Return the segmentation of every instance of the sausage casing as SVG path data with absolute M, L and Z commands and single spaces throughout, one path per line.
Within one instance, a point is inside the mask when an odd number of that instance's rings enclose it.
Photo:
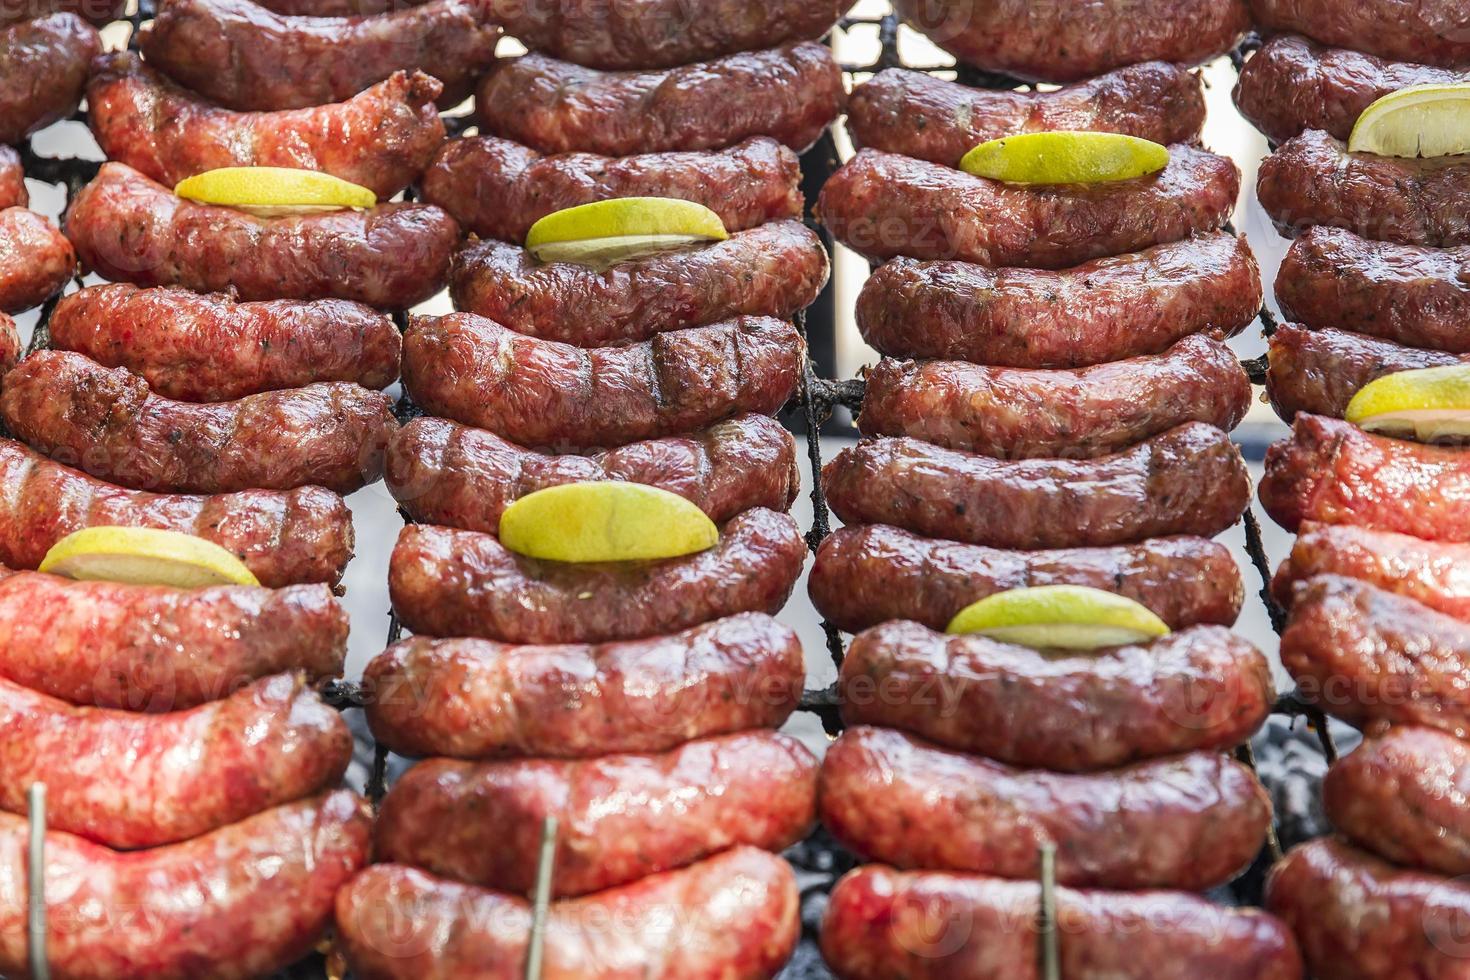
M 1340 4 L 1330 0 L 1249 0 L 1256 23 L 1275 32 L 1293 32 L 1308 35 L 1325 44 L 1368 51 L 1379 56 L 1406 61 L 1455 66 L 1470 63 L 1470 12 L 1457 0 L 1421 0 L 1407 7 L 1395 0 L 1360 0 L 1351 4 Z
M 77 256 L 73 246 L 48 219 L 21 206 L 0 210 L 0 313 L 19 313 L 38 305 L 62 290 L 76 272 Z
M 1297 584 L 1323 574 L 1340 575 L 1359 580 L 1411 598 L 1441 612 L 1470 622 L 1470 544 L 1429 541 L 1411 536 L 1347 525 L 1320 524 L 1304 521 L 1288 558 L 1279 568 L 1272 582 L 1272 595 L 1281 606 L 1290 607 Z
M 98 54 L 101 44 L 97 30 L 71 12 L 60 12 L 20 21 L 0 28 L 0 144 L 19 144 L 30 134 L 72 114 L 84 94 L 90 61 Z M 16 5 L 19 9 L 30 10 L 36 8 L 34 2 Z
M 1270 336 L 1267 392 L 1278 415 L 1290 424 L 1298 414 L 1341 418 L 1353 396 L 1369 382 L 1384 375 L 1408 370 L 1452 365 L 1470 360 L 1470 355 L 1456 355 L 1402 346 L 1393 342 L 1336 329 L 1309 330 L 1295 324 L 1283 324 Z

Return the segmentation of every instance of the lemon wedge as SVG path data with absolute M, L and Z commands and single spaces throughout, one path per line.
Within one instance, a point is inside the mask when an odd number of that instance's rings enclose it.
M 1395 157 L 1435 157 L 1470 153 L 1470 83 L 1410 86 L 1379 98 L 1361 114 L 1350 136 L 1348 150 Z
M 654 560 L 678 557 L 706 550 L 718 543 L 719 532 L 708 516 L 693 503 L 669 491 L 645 485 L 613 481 L 570 483 L 540 490 L 514 501 L 500 516 L 499 539 L 510 550 L 535 558 L 565 562 L 596 562 Z
M 1366 430 L 1411 438 L 1426 442 L 1470 437 L 1470 365 L 1450 365 L 1400 372 L 1380 377 L 1359 390 L 1349 403 L 1344 414 L 1346 420 Z
M 1015 135 L 982 143 L 968 152 L 960 161 L 960 169 L 973 175 L 1015 184 L 1090 184 L 1134 179 L 1161 171 L 1169 164 L 1170 154 L 1165 146 L 1145 139 L 1113 133 L 1081 131 L 1051 131 Z
M 537 220 L 528 233 L 525 247 L 541 262 L 572 262 L 599 268 L 650 254 L 729 238 L 722 219 L 709 208 L 691 201 L 654 197 L 626 197 L 591 203 L 561 210 Z
M 40 571 L 81 580 L 98 580 L 192 588 L 226 584 L 259 586 L 257 578 L 234 554 L 207 540 L 178 532 L 159 529 L 118 526 L 95 526 L 71 533 L 53 545 L 39 565 Z
M 176 196 L 208 204 L 228 206 L 263 217 L 269 217 L 326 212 L 352 208 L 371 208 L 377 204 L 376 194 L 369 189 L 318 171 L 271 167 L 235 167 L 212 170 L 183 180 L 174 188 Z
M 992 595 L 961 610 L 948 624 L 947 633 L 976 633 L 1005 642 L 1040 648 L 1089 649 L 1148 641 L 1170 633 L 1169 627 L 1149 609 L 1126 597 L 1085 586 L 1057 585 L 1016 589 Z

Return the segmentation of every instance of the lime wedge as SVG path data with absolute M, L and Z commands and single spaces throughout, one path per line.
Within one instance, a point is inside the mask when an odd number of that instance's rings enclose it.
M 1369 106 L 1360 116 L 1350 136 L 1349 151 L 1397 157 L 1435 157 L 1470 153 L 1470 83 L 1411 86 L 1383 96 Z
M 1344 414 L 1347 420 L 1366 430 L 1411 438 L 1427 442 L 1470 436 L 1470 365 L 1451 365 L 1440 367 L 1405 371 L 1380 377 L 1359 390 L 1349 403 Z
M 961 610 L 948 624 L 947 633 L 977 633 L 1000 641 L 1039 648 L 1089 649 L 1148 641 L 1170 633 L 1168 626 L 1151 611 L 1135 601 L 1113 593 L 1084 586 L 1059 585 L 1016 589 L 989 596 Z
M 538 220 L 527 234 L 526 248 L 541 262 L 570 262 L 599 267 L 655 253 L 729 238 L 721 218 L 708 208 L 694 202 L 667 198 L 632 197 L 606 200 L 561 210 Z
M 235 167 L 218 169 L 187 178 L 175 186 L 175 194 L 180 197 L 208 204 L 228 206 L 263 217 L 272 217 L 333 211 L 351 208 L 371 208 L 377 204 L 376 194 L 369 189 L 317 171 L 270 167 Z
M 259 586 L 257 578 L 234 554 L 207 540 L 178 532 L 158 529 L 117 526 L 96 526 L 73 532 L 54 544 L 39 565 L 40 571 L 81 580 L 101 580 L 135 584 L 150 584 L 189 588 L 226 584 Z
M 983 143 L 970 150 L 961 160 L 960 169 L 973 175 L 1016 184 L 1090 184 L 1134 179 L 1161 171 L 1168 165 L 1171 156 L 1165 146 L 1141 138 L 1112 133 L 1081 131 L 1051 131 L 1015 135 Z
M 510 550 L 535 558 L 565 562 L 593 562 L 655 560 L 678 557 L 706 550 L 718 543 L 719 532 L 707 515 L 691 502 L 668 491 L 646 485 L 613 481 L 571 483 L 540 490 L 514 501 L 500 516 L 499 539 Z

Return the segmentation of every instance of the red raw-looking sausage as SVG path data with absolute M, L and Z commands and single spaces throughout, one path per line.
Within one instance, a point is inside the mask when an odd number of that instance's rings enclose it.
M 368 862 L 372 816 L 367 802 L 350 791 L 339 790 L 275 808 L 186 842 L 135 853 L 120 853 L 59 831 L 47 833 L 45 841 L 48 957 L 52 976 L 62 980 L 247 980 L 281 970 L 309 953 L 331 921 L 335 895 Z M 27 819 L 0 813 L 0 973 L 23 977 L 27 970 Z
M 77 270 L 77 254 L 70 241 L 46 218 L 21 206 L 0 210 L 0 313 L 19 313 L 39 305 L 63 289 Z
M 176 713 L 150 714 L 71 705 L 0 679 L 0 758 L 7 778 L 0 785 L 0 808 L 23 816 L 27 810 L 26 790 L 34 781 L 46 784 L 48 829 L 71 833 L 116 848 L 154 847 L 190 839 L 339 783 L 352 757 L 352 736 L 338 712 L 324 704 L 301 675 L 282 674 L 253 683 L 224 699 Z
M 375 737 L 401 755 L 489 759 L 509 757 L 591 758 L 614 752 L 663 752 L 691 740 L 757 728 L 779 728 L 801 698 L 805 672 L 801 643 L 792 629 L 763 614 L 746 612 L 669 635 L 617 643 L 522 646 L 469 638 L 436 639 L 417 637 L 396 643 L 371 661 L 364 672 L 368 721 Z
M 12 147 L 0 145 L 0 211 L 13 207 L 25 207 L 30 202 L 26 185 L 24 172 L 18 152 Z
M 1298 584 L 1319 575 L 1332 574 L 1360 580 L 1413 599 L 1456 618 L 1470 621 L 1470 544 L 1430 541 L 1410 536 L 1349 525 L 1330 525 L 1306 521 L 1301 526 L 1289 557 L 1283 562 L 1272 581 L 1272 595 L 1283 608 L 1290 608 Z
M 1357 0 L 1349 5 L 1332 0 L 1249 0 L 1256 24 L 1271 31 L 1302 33 L 1326 44 L 1363 50 L 1386 58 L 1452 66 L 1470 65 L 1470 12 L 1460 0 L 1419 0 L 1407 5 L 1397 0 Z
M 686 743 L 662 755 L 611 754 L 590 760 L 535 759 L 482 763 L 433 758 L 414 767 L 396 783 L 383 801 L 375 828 L 375 859 L 414 866 L 453 880 L 528 896 L 535 888 L 542 823 L 547 816 L 558 817 L 557 851 L 551 888 L 554 897 L 575 896 L 626 884 L 653 874 L 689 865 L 733 846 L 748 845 L 778 853 L 807 835 L 815 821 L 818 761 L 798 740 L 772 732 L 751 732 Z
M 1290 424 L 1298 414 L 1342 417 L 1353 396 L 1369 382 L 1384 375 L 1409 370 L 1470 362 L 1470 354 L 1458 355 L 1407 347 L 1386 340 L 1335 329 L 1310 330 L 1294 324 L 1281 324 L 1269 339 L 1267 392 L 1278 415 Z
M 91 60 L 99 53 L 101 43 L 97 30 L 72 13 L 63 12 L 40 16 L 37 10 L 31 19 L 0 27 L 0 144 L 20 143 L 29 135 L 72 114 L 83 96 Z M 33 11 L 39 5 L 27 0 L 18 5 Z M 0 13 L 0 23 L 5 20 L 5 14 Z
M 799 902 L 795 876 L 784 859 L 754 848 L 737 847 L 690 867 L 647 877 L 634 884 L 551 905 L 546 922 L 542 980 L 677 980 L 771 980 L 791 956 L 800 933 Z M 337 896 L 336 923 L 353 976 L 369 980 L 451 980 L 466 977 L 506 980 L 522 977 L 532 921 L 532 906 L 523 898 L 447 881 L 402 865 L 378 864 L 359 875 Z

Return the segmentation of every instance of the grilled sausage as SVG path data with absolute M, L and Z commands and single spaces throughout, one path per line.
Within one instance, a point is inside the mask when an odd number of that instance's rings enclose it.
M 965 262 L 894 259 L 877 270 L 864 284 L 856 304 L 857 325 L 866 342 L 888 356 L 966 360 L 980 364 L 1026 368 L 1074 368 L 1160 353 L 1190 334 L 1203 331 L 1222 338 L 1236 335 L 1257 317 L 1262 304 L 1262 283 L 1255 259 L 1246 241 L 1223 233 L 1211 233 L 1057 271 L 1012 268 L 994 269 Z
M 388 446 L 386 480 L 389 491 L 415 521 L 497 534 L 501 514 L 515 499 L 545 488 L 573 482 L 619 480 L 655 486 L 677 494 L 696 504 L 717 524 L 753 507 L 788 510 L 800 486 L 794 438 L 778 422 L 762 415 L 742 415 L 688 436 L 650 440 L 588 455 L 547 456 L 525 450 L 489 432 L 427 417 L 416 419 L 394 435 Z
M 62 290 L 76 271 L 77 255 L 72 245 L 47 218 L 21 207 L 0 210 L 0 313 L 19 313 L 38 305 Z
M 90 62 L 100 51 L 100 39 L 96 30 L 73 13 L 62 12 L 20 21 L 0 29 L 0 143 L 19 143 L 32 133 L 68 116 L 75 111 L 83 95 Z M 28 0 L 23 6 L 29 10 L 33 6 Z
M 1325 48 L 1303 37 L 1283 36 L 1271 39 L 1244 64 L 1234 91 L 1235 106 L 1272 141 L 1282 143 L 1309 130 L 1322 130 L 1339 139 L 1347 140 L 1361 113 L 1378 98 L 1406 87 L 1421 84 L 1452 84 L 1470 80 L 1466 72 L 1385 60 L 1356 50 Z M 1366 39 L 1355 38 L 1352 45 L 1359 48 Z
M 1220 228 L 1231 215 L 1239 188 L 1239 171 L 1231 160 L 1194 148 L 1178 145 L 1170 147 L 1171 163 L 1159 174 L 1128 181 L 1040 188 L 1004 184 L 936 164 L 875 150 L 862 150 L 825 183 L 816 208 L 823 222 L 840 242 L 874 260 L 902 255 L 923 259 L 957 259 L 984 265 L 1061 269 L 1094 259 L 1136 251 Z
M 815 821 L 818 761 L 798 740 L 771 732 L 752 732 L 687 743 L 660 755 L 612 755 L 573 761 L 538 759 L 479 763 L 434 758 L 417 765 L 396 783 L 383 802 L 375 830 L 375 859 L 419 867 L 444 878 L 528 896 L 535 890 L 541 825 L 548 815 L 559 818 L 552 896 L 575 896 L 614 887 L 697 862 L 729 847 L 747 845 L 778 852 L 804 838 Z
M 300 676 L 282 674 L 256 682 L 227 698 L 185 711 L 162 715 L 73 706 L 0 679 L 0 752 L 7 778 L 0 786 L 0 809 L 25 815 L 27 787 L 38 780 L 47 785 L 49 827 L 117 848 L 153 847 L 194 838 L 278 805 L 310 795 L 340 781 L 352 756 L 352 735 L 338 713 L 325 705 Z
M 1248 740 L 1271 711 L 1275 697 L 1266 659 L 1246 640 L 1220 626 L 1196 626 L 1144 644 L 1075 653 L 1040 651 L 975 635 L 947 635 L 901 620 L 871 628 L 855 638 L 841 667 L 839 681 L 844 722 L 899 728 L 949 748 L 976 753 L 1011 765 L 1067 772 L 1091 772 L 1156 757 L 1200 750 L 1225 750 Z
M 402 755 L 480 759 L 512 757 L 592 758 L 614 753 L 667 751 L 691 740 L 759 728 L 779 728 L 801 698 L 805 672 L 801 643 L 793 630 L 768 616 L 747 612 L 669 635 L 643 640 L 595 645 L 509 646 L 484 640 L 412 638 L 393 645 L 369 663 L 364 673 L 364 687 L 370 695 L 366 713 L 374 737 Z
M 1282 607 L 1290 607 L 1297 584 L 1325 573 L 1357 579 L 1414 599 L 1431 608 L 1470 621 L 1470 545 L 1428 541 L 1411 536 L 1345 525 L 1330 525 L 1304 521 L 1289 558 L 1280 566 L 1272 582 L 1272 595 Z
M 17 326 L 13 318 L 4 313 L 0 313 L 0 372 L 8 372 L 18 361 L 22 353 L 22 347 Z
M 1056 548 L 1126 544 L 1173 534 L 1214 535 L 1234 525 L 1248 505 L 1251 484 L 1243 460 L 1225 432 L 1203 423 L 1188 423 L 1116 454 L 1083 461 L 1052 459 L 1006 461 L 940 448 L 908 437 L 866 440 L 841 452 L 823 468 L 822 484 L 834 512 L 846 523 L 888 523 L 924 535 L 999 548 Z
M 1337 980 L 1387 980 L 1400 977 L 1456 978 L 1465 974 L 1464 939 L 1460 925 L 1470 913 L 1470 887 L 1461 881 L 1393 866 L 1334 838 L 1321 838 L 1295 848 L 1272 871 L 1267 883 L 1266 906 L 1285 921 L 1297 937 L 1312 975 Z
M 398 11 L 421 5 L 429 0 L 266 0 L 257 4 L 283 16 L 332 17 L 353 17 L 374 15 Z
M 261 219 L 238 210 L 183 200 L 125 165 L 109 161 L 71 203 L 64 225 L 87 267 L 106 278 L 146 286 L 180 285 L 197 292 L 222 292 L 232 289 L 244 300 L 340 298 L 386 308 L 408 308 L 441 290 L 459 234 L 453 219 L 434 206 L 414 203 L 382 204 L 366 212 L 347 211 Z
M 52 977 L 112 980 L 146 976 L 154 980 L 237 980 L 271 974 L 306 956 L 331 920 L 334 896 L 368 860 L 372 816 L 365 800 L 343 789 L 281 806 L 190 841 L 137 853 L 122 854 L 62 832 L 47 832 L 45 844 L 48 952 Z M 0 972 L 22 977 L 27 971 L 27 820 L 0 813 Z
M 833 890 L 822 925 L 821 946 L 825 961 L 844 980 L 1039 980 L 1041 973 L 1037 924 L 1042 902 L 1039 884 L 941 872 L 902 872 L 881 866 L 865 866 L 844 876 Z M 1179 892 L 1128 893 L 1062 890 L 1055 895 L 1061 976 L 1071 978 L 1106 977 L 1110 980 L 1302 980 L 1301 955 L 1290 932 L 1279 920 L 1255 910 L 1223 908 L 1201 897 Z
M 798 221 L 779 221 L 738 233 L 726 240 L 622 262 L 600 271 L 578 263 L 540 263 L 520 246 L 491 240 L 469 244 L 458 253 L 452 266 L 450 289 L 455 308 L 497 321 L 519 333 L 583 347 L 605 347 L 645 341 L 660 333 L 711 324 L 743 316 L 765 316 L 787 319 L 813 302 L 828 279 L 828 257 L 820 238 Z
M 1319 575 L 1297 589 L 1280 649 L 1282 663 L 1297 681 L 1299 693 L 1329 714 L 1361 728 L 1378 721 L 1434 726 L 1462 738 L 1470 736 L 1470 702 L 1465 693 L 1470 684 L 1470 624 L 1433 610 L 1411 598 L 1390 593 L 1366 582 L 1334 575 Z
M 1470 873 L 1470 828 L 1462 801 L 1470 788 L 1470 746 L 1452 735 L 1434 729 L 1410 726 L 1394 727 L 1366 739 L 1356 750 L 1332 765 L 1323 783 L 1323 803 L 1333 826 L 1360 845 L 1400 865 L 1423 868 L 1454 876 Z
M 1267 451 L 1264 476 L 1259 487 L 1260 500 L 1271 517 L 1284 528 L 1294 533 L 1303 521 L 1354 525 L 1439 541 L 1470 542 L 1470 508 L 1462 503 L 1470 499 L 1470 454 L 1459 448 L 1434 446 L 1370 434 L 1349 423 L 1320 416 L 1299 414 L 1294 421 L 1292 438 L 1276 443 Z
M 1294 241 L 1283 260 L 1274 288 L 1284 316 L 1311 328 L 1338 327 L 1415 347 L 1470 354 L 1470 245 L 1453 248 L 1431 248 L 1365 240 L 1344 229 L 1316 226 Z
M 997 762 L 940 749 L 894 730 L 861 727 L 847 730 L 826 752 L 821 771 L 821 821 L 842 844 L 868 858 L 902 868 L 963 871 L 1020 879 L 1035 878 L 1040 848 L 1049 842 L 1057 847 L 1056 881 L 1065 885 L 1127 889 L 1162 888 L 1201 891 L 1230 881 L 1251 863 L 1264 844 L 1271 817 L 1270 799 L 1252 771 L 1220 754 L 1200 752 L 1097 774 L 1075 775 L 1016 769 Z
M 266 587 L 276 588 L 296 583 L 338 584 L 352 553 L 354 539 L 350 511 L 339 496 L 316 486 L 283 492 L 257 490 L 211 496 L 162 495 L 128 490 L 95 479 L 80 471 L 55 463 L 15 442 L 0 439 L 0 563 L 12 568 L 35 569 L 57 540 L 88 526 L 115 525 L 159 528 L 197 535 L 234 553 Z
M 1278 415 L 1289 423 L 1300 413 L 1341 418 L 1355 393 L 1375 378 L 1401 371 L 1449 365 L 1470 361 L 1470 355 L 1455 355 L 1406 347 L 1388 341 L 1333 329 L 1310 330 L 1291 324 L 1283 324 L 1270 336 L 1267 392 Z
M 123 369 L 106 369 L 77 353 L 42 349 L 29 356 L 4 377 L 0 414 L 13 434 L 46 455 L 132 489 L 194 493 L 227 493 L 253 489 L 284 490 L 315 484 L 345 495 L 381 478 L 388 439 L 397 427 L 389 397 L 349 383 L 321 383 L 304 388 L 256 394 L 236 401 L 202 405 L 174 401 L 151 394 L 145 381 Z
M 1059 130 L 1118 132 L 1165 144 L 1198 142 L 1206 118 L 1202 81 L 1182 67 L 1161 61 L 1134 65 L 1052 92 L 977 89 L 906 69 L 887 68 L 853 91 L 846 123 L 855 144 L 955 167 L 966 153 L 980 143 L 1020 133 Z
M 260 166 L 322 171 L 372 190 L 381 200 L 392 197 L 422 175 L 445 137 L 445 129 L 434 104 L 443 86 L 424 72 L 399 72 L 344 102 L 307 109 L 270 113 L 239 113 L 213 106 L 143 65 L 134 53 L 120 52 L 98 60 L 88 87 L 89 125 L 108 158 L 122 162 L 170 188 L 185 178 L 218 168 Z
M 533 559 L 509 551 L 491 534 L 412 525 L 401 532 L 389 566 L 390 596 L 401 621 L 414 632 L 440 636 L 478 636 L 514 643 L 580 643 L 639 638 L 670 633 L 743 611 L 776 612 L 785 605 L 806 557 L 805 542 L 789 515 L 754 508 L 725 523 L 716 547 L 690 556 L 649 563 L 567 564 Z
M 965 607 L 992 594 L 1015 588 L 1062 584 L 1082 585 L 1114 592 L 1145 605 L 1174 629 L 1207 623 L 1231 626 L 1239 615 L 1244 591 L 1238 567 L 1226 546 L 1197 537 L 1154 538 L 1134 545 L 1049 551 L 1013 551 L 925 538 L 884 524 L 840 528 L 827 537 L 817 550 L 808 585 L 811 600 L 822 616 L 839 628 L 854 633 L 889 620 L 913 620 L 940 631 Z
M 748 318 L 658 335 L 640 345 L 589 350 L 520 335 L 482 317 L 463 313 L 440 317 L 412 317 L 404 342 L 403 375 L 405 389 L 427 412 L 491 431 L 523 446 L 564 450 L 610 446 L 691 432 L 743 413 L 774 415 L 796 391 L 805 358 L 804 343 L 793 325 L 767 318 Z
M 689 980 L 700 976 L 725 980 L 766 980 L 775 976 L 790 957 L 800 933 L 795 874 L 783 859 L 754 848 L 737 847 L 686 869 L 654 875 L 617 889 L 551 905 L 546 919 L 542 976 L 547 980 L 622 980 Z M 522 898 L 447 881 L 401 865 L 379 864 L 360 875 L 337 896 L 337 929 L 354 976 L 369 980 L 445 980 L 470 976 L 508 980 L 522 974 L 532 923 L 532 907 Z
M 858 426 L 865 436 L 909 436 L 945 447 L 1006 459 L 1038 457 L 1092 458 L 1116 452 L 1187 422 L 1205 422 L 1229 432 L 1243 419 L 1253 396 L 1250 382 L 1233 351 L 1218 341 L 1194 334 L 1162 353 L 1075 370 L 1045 370 L 987 367 L 963 361 L 901 361 L 885 359 L 869 370 Z
M 1365 238 L 1400 244 L 1441 247 L 1470 245 L 1470 157 L 1460 156 L 1408 159 L 1347 152 L 1345 144 L 1319 131 L 1309 131 L 1287 142 L 1260 164 L 1256 196 L 1282 234 L 1292 236 L 1319 225 L 1343 228 Z
M 486 131 L 548 153 L 588 152 L 615 157 L 646 153 L 721 149 L 755 136 L 769 136 L 800 153 L 812 145 L 843 110 L 846 98 L 841 71 L 829 48 L 817 43 L 799 43 L 769 50 L 737 54 L 669 69 L 647 71 L 603 72 L 536 54 L 498 62 L 478 86 L 476 108 Z
M 246 0 L 166 0 L 139 40 L 144 58 L 179 84 L 226 108 L 243 111 L 271 111 L 307 108 L 343 101 L 400 71 L 426 70 L 444 84 L 440 105 L 454 106 L 469 96 L 474 80 L 493 62 L 500 29 L 490 21 L 485 0 L 439 0 L 378 16 L 347 18 L 286 18 Z
M 625 197 L 662 197 L 693 201 L 716 211 L 729 232 L 746 230 L 773 220 L 802 217 L 803 204 L 799 160 L 791 150 L 766 137 L 756 137 L 721 151 L 650 153 L 624 157 L 605 157 L 581 152 L 546 156 L 508 140 L 476 135 L 447 142 L 421 180 L 424 199 L 446 210 L 466 230 L 482 237 L 520 243 L 537 220 L 558 210 L 606 199 Z
M 0 211 L 14 207 L 26 207 L 30 201 L 25 182 L 25 176 L 18 152 L 10 146 L 0 146 Z
M 28 0 L 24 3 L 12 2 L 0 7 L 0 27 L 60 12 L 74 13 L 96 24 L 104 24 L 122 16 L 126 4 L 125 0 Z
M 1363 50 L 1382 57 L 1429 64 L 1455 66 L 1470 63 L 1470 13 L 1459 0 L 1419 0 L 1407 6 L 1397 0 L 1361 0 L 1352 4 L 1341 4 L 1331 0 L 1249 0 L 1257 24 L 1273 31 L 1300 33 L 1328 45 Z

